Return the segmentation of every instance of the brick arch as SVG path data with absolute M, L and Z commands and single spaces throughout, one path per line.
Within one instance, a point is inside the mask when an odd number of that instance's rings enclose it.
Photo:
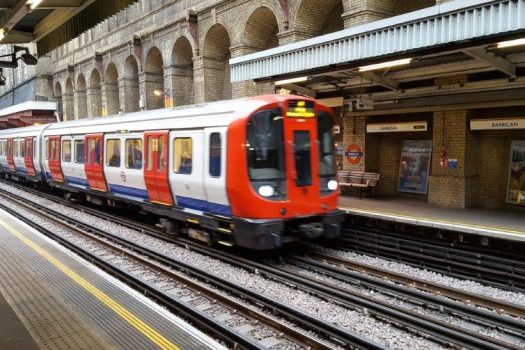
M 138 111 L 140 108 L 139 99 L 140 101 L 139 82 L 139 67 L 138 62 L 135 56 L 131 55 L 126 58 L 124 65 L 123 74 L 123 81 L 122 85 L 123 89 L 124 108 L 124 112 L 129 112 Z
M 56 109 L 60 120 L 63 120 L 63 113 L 62 94 L 62 88 L 60 82 L 56 81 L 54 85 L 53 90 L 53 100 L 57 103 L 57 107 Z
M 164 87 L 164 60 L 161 51 L 156 47 L 154 46 L 150 48 L 146 57 L 144 69 L 145 79 L 146 107 L 148 109 L 158 109 L 164 107 L 165 94 L 167 93 Z
M 78 119 L 87 117 L 87 109 L 86 86 L 86 82 L 84 74 L 80 73 L 76 80 L 75 92 L 74 97 L 75 114 Z
M 102 109 L 103 115 L 109 115 L 118 114 L 120 110 L 119 88 L 118 83 L 119 76 L 118 72 L 117 67 L 114 62 L 110 62 L 106 67 L 104 83 L 104 90 L 102 98 L 103 102 L 102 104 L 103 108 Z
M 208 29 L 205 35 L 202 54 L 203 56 L 204 82 L 204 97 L 205 101 L 212 101 L 231 98 L 232 94 L 232 90 L 230 80 L 230 73 L 229 60 L 231 56 L 230 49 L 230 36 L 226 28 L 221 24 L 215 24 Z
M 73 86 L 73 82 L 72 80 L 69 76 L 66 80 L 65 87 L 62 97 L 63 109 L 63 117 L 65 121 L 67 120 L 71 120 L 75 119 L 74 111 Z
M 190 41 L 187 37 L 181 35 L 175 42 L 172 49 L 171 62 L 173 67 L 173 71 L 171 77 L 171 85 L 172 91 L 168 92 L 173 99 L 173 105 L 184 105 L 193 103 L 194 99 L 193 56 L 194 51 Z
M 101 75 L 98 69 L 94 68 L 91 72 L 89 82 L 89 86 L 87 90 L 87 113 L 88 117 L 96 117 L 102 115 L 102 108 L 101 85 Z
M 312 37 L 329 33 L 344 29 L 344 22 L 341 16 L 345 12 L 344 8 L 344 4 L 342 0 L 301 0 L 295 7 L 291 16 L 293 18 L 292 25 L 294 30 L 303 32 L 306 37 Z
M 269 7 L 261 6 L 253 11 L 248 17 L 244 27 L 244 44 L 250 49 L 254 51 L 258 51 L 275 47 L 279 45 L 278 37 L 277 36 L 279 29 L 277 19 L 273 11 Z

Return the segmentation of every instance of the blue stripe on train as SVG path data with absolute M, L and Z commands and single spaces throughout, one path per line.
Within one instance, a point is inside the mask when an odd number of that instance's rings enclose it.
M 146 190 L 139 189 L 135 188 L 112 184 L 108 184 L 110 192 L 120 195 L 131 197 L 139 198 L 145 200 L 143 199 L 148 199 L 148 194 Z
M 80 178 L 76 177 L 66 176 L 65 179 L 67 184 L 73 185 L 76 186 L 86 187 L 88 186 L 88 182 L 87 179 Z
M 177 205 L 181 207 L 203 211 L 208 212 L 219 215 L 226 216 L 231 216 L 231 209 L 229 206 L 216 203 L 212 203 L 207 201 L 193 198 L 180 196 L 176 196 Z

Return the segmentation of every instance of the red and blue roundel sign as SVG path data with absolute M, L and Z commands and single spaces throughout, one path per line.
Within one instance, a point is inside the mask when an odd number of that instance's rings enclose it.
M 345 155 L 349 163 L 354 164 L 358 164 L 363 156 L 363 153 L 360 147 L 357 144 L 353 144 L 348 146 L 345 152 Z

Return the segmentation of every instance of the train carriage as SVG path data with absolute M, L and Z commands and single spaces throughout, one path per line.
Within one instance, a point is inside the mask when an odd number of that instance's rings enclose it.
M 0 170 L 5 174 L 14 178 L 22 178 L 36 182 L 41 181 L 43 177 L 43 173 L 41 168 L 40 157 L 41 147 L 39 143 L 39 138 L 42 131 L 46 126 L 32 126 L 28 127 L 11 129 L 0 131 Z
M 338 189 L 336 180 L 332 134 L 333 118 L 331 110 L 311 99 L 294 96 L 268 95 L 165 109 L 145 111 L 104 118 L 88 119 L 52 124 L 40 128 L 37 145 L 38 169 L 43 171 L 45 180 L 51 185 L 99 204 L 111 204 L 128 203 L 140 206 L 142 210 L 158 215 L 162 224 L 170 232 L 186 232 L 189 236 L 211 243 L 215 242 L 258 249 L 271 249 L 279 247 L 286 241 L 321 236 L 338 236 L 342 214 L 337 208 Z M 27 136 L 17 133 L 12 139 L 20 141 Z

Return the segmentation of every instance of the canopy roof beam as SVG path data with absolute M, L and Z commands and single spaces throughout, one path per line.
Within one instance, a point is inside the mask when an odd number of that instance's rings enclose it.
M 482 61 L 492 67 L 506 74 L 512 78 L 516 78 L 516 66 L 511 62 L 501 57 L 496 56 L 493 52 L 489 52 L 482 48 L 475 48 L 477 49 L 465 50 L 464 53 L 478 60 Z

